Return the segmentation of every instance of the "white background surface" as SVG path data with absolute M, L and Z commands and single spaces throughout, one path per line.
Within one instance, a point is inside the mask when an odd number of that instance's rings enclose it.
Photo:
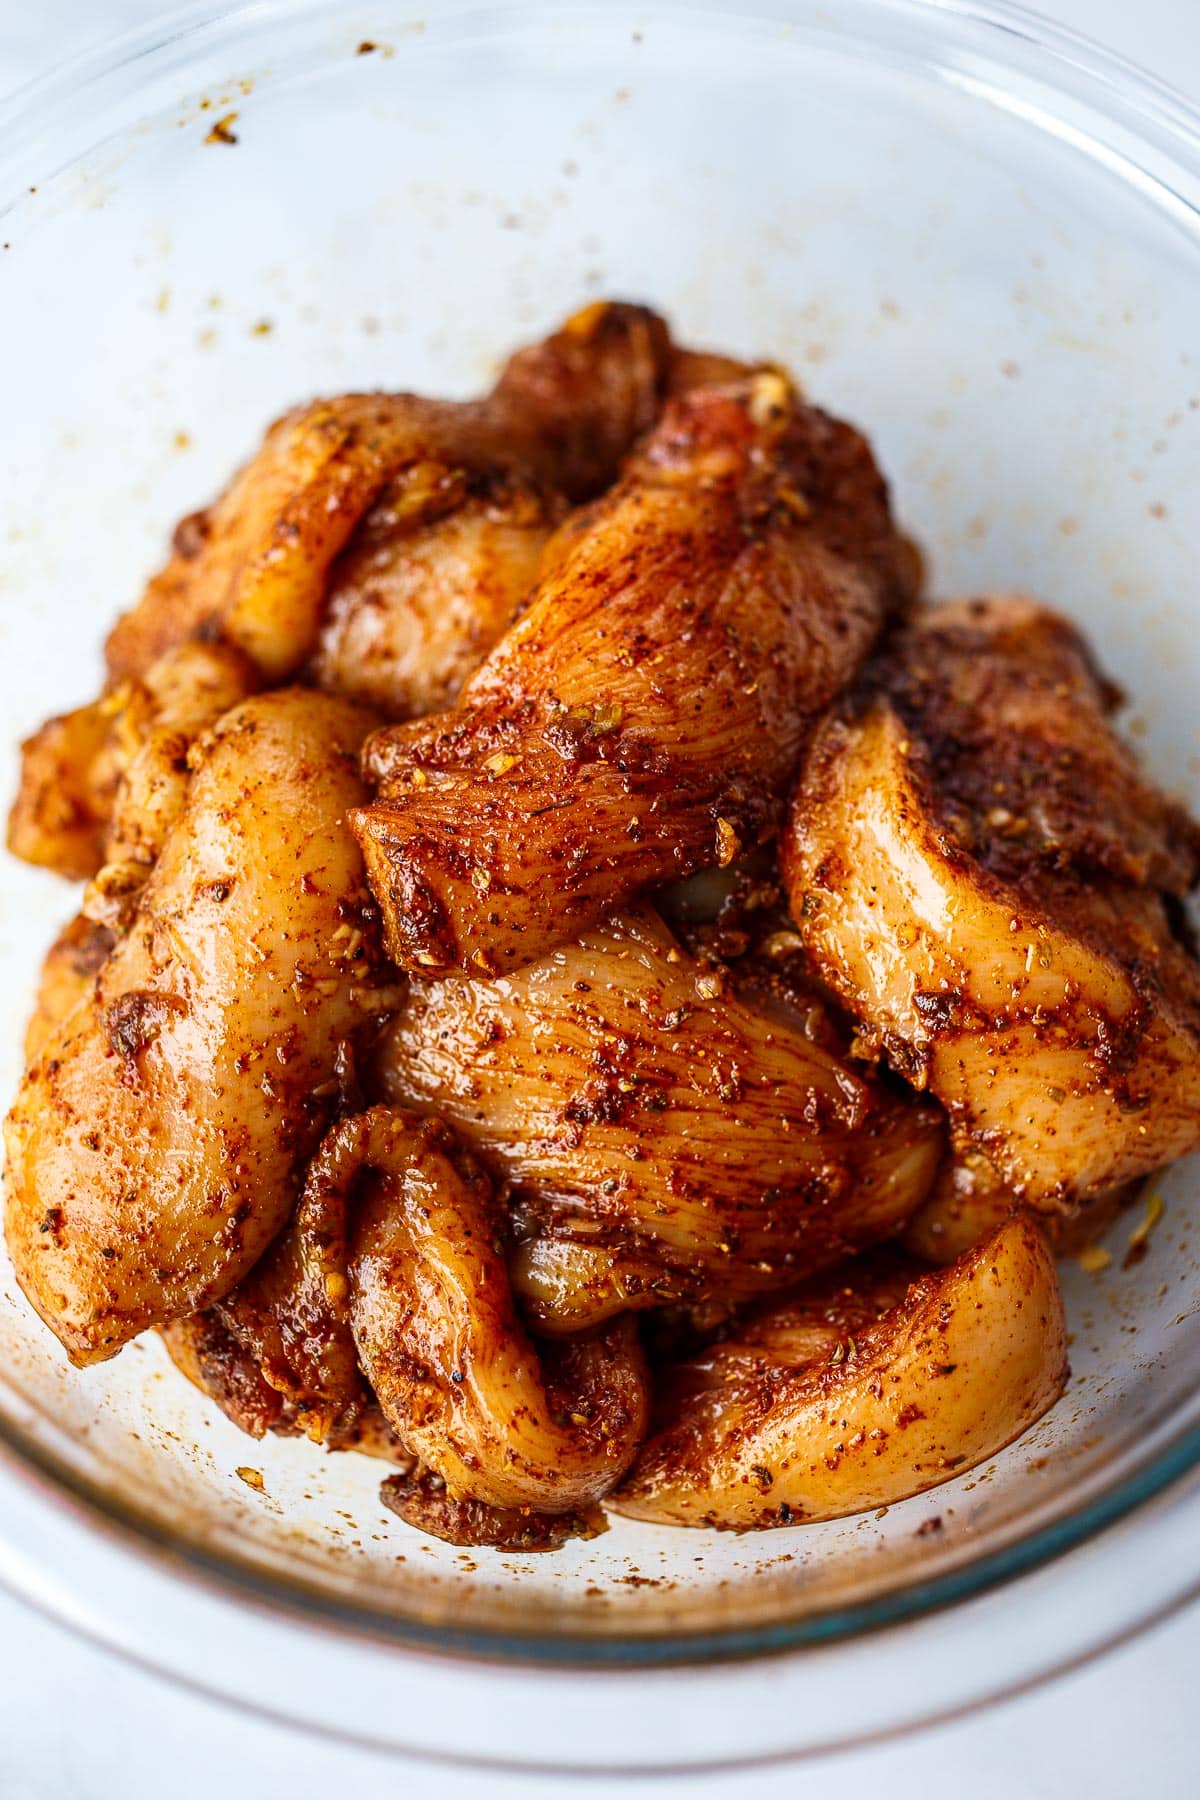
M 510 1779 L 401 1764 L 268 1725 L 177 1690 L 93 1650 L 0 1593 L 0 1800 L 196 1800 L 221 1787 L 262 1800 L 299 1800 L 341 1792 L 365 1800 L 386 1796 L 533 1796 L 535 1800 L 556 1800 L 561 1784 L 524 1777 Z M 946 1728 L 861 1753 L 743 1779 L 724 1777 L 619 1785 L 620 1800 L 682 1793 L 763 1799 L 828 1793 L 902 1800 L 958 1789 L 969 1800 L 1074 1800 L 1174 1799 L 1200 1791 L 1195 1692 L 1200 1669 L 1200 1608 L 1193 1608 L 1134 1643 L 1032 1695 Z M 1200 0 L 1044 0 L 1043 11 L 1107 43 L 1200 99 Z M 83 46 L 163 10 L 144 0 L 0 0 L 0 92 Z M 584 1791 L 608 1797 L 613 1785 L 593 1782 Z

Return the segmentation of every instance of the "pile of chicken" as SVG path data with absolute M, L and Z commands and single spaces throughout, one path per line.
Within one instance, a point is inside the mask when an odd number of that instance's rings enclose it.
M 181 522 L 169 562 L 108 637 L 105 692 L 30 739 L 9 831 L 15 853 L 86 882 L 80 912 L 48 952 L 7 1138 L 6 1238 L 21 1288 L 77 1364 L 103 1360 L 154 1327 L 181 1369 L 241 1427 L 368 1451 L 394 1464 L 383 1494 L 404 1519 L 454 1542 L 540 1550 L 596 1528 L 599 1507 L 648 1520 L 739 1529 L 832 1517 L 895 1502 L 997 1451 L 1055 1402 L 1068 1372 L 1053 1249 L 1068 1219 L 1200 1143 L 1200 974 L 1182 906 L 1200 871 L 1200 829 L 1147 781 L 1109 722 L 1116 699 L 1069 622 L 1022 596 L 928 604 L 864 437 L 803 400 L 782 370 L 681 350 L 652 311 L 606 302 L 514 357 L 479 402 L 352 394 L 289 413 L 212 507 Z

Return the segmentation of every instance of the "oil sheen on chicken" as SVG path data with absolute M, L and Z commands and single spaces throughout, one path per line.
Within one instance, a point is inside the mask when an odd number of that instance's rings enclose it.
M 509 359 L 489 393 L 458 402 L 398 393 L 336 395 L 287 413 L 213 504 L 181 521 L 169 561 L 108 636 L 105 691 L 30 737 L 8 832 L 16 854 L 87 884 L 42 964 L 19 1091 L 6 1123 L 5 1235 L 20 1287 L 76 1363 L 94 1363 L 154 1329 L 177 1366 L 240 1430 L 382 1459 L 382 1502 L 408 1524 L 453 1543 L 525 1555 L 605 1530 L 606 1515 L 739 1531 L 889 1506 L 993 1455 L 1053 1405 L 1067 1378 L 1065 1322 L 1053 1259 L 1101 1227 L 1145 1173 L 1200 1144 L 1200 972 L 1184 906 L 1200 872 L 1200 828 L 1151 784 L 1112 727 L 1116 697 L 1068 622 L 1022 596 L 916 607 L 922 575 L 865 438 L 803 400 L 780 368 L 680 347 L 649 308 L 599 301 Z
M 906 592 L 908 562 L 890 520 L 884 483 L 860 435 L 803 403 L 781 374 L 762 372 L 728 387 L 700 389 L 673 402 L 616 487 L 547 550 L 549 572 L 525 611 L 467 685 L 457 711 L 381 732 L 367 748 L 365 767 L 380 797 L 356 817 L 372 886 L 384 910 L 389 952 L 402 967 L 421 974 L 497 974 L 518 968 L 586 928 L 642 890 L 732 858 L 770 832 L 814 715 L 851 679 Z
M 950 1267 L 931 1275 L 894 1252 L 857 1263 L 785 1300 L 764 1303 L 708 1350 L 661 1372 L 654 1430 L 630 1476 L 608 1503 L 613 1511 L 655 1522 L 743 1529 L 829 1518 L 888 1505 L 941 1483 L 997 1452 L 1045 1412 L 1061 1394 L 1068 1373 L 1066 1327 L 1053 1257 L 1032 1216 L 1017 1214 Z
M 537 577 L 542 549 L 567 506 L 603 489 L 634 439 L 653 422 L 667 394 L 734 364 L 675 349 L 661 318 L 644 307 L 600 301 L 571 318 L 556 334 L 513 355 L 489 396 L 459 404 L 407 394 L 350 394 L 299 407 L 272 425 L 260 449 L 213 504 L 179 523 L 170 559 L 107 639 L 108 685 L 99 700 L 49 722 L 26 743 L 21 787 L 8 827 L 12 852 L 74 878 L 90 876 L 115 853 L 106 846 L 120 754 L 130 735 L 113 715 L 142 720 L 157 696 L 155 672 L 190 656 L 237 656 L 254 675 L 236 698 L 304 671 L 315 684 L 401 718 L 452 702 L 460 685 L 515 615 Z M 183 680 L 173 680 L 174 718 L 153 721 L 178 727 Z
M 245 702 L 225 717 L 198 757 L 186 803 L 140 896 L 130 932 L 119 940 L 78 1004 L 43 1042 L 7 1120 L 6 1238 L 20 1284 L 43 1318 L 79 1363 L 105 1358 L 146 1328 L 202 1308 L 238 1282 L 284 1224 L 330 1107 L 339 1055 L 375 1030 L 380 1012 L 397 1003 L 392 973 L 377 953 L 360 858 L 345 815 L 361 797 L 355 755 L 368 721 L 343 701 L 289 689 Z
M 1187 1152 L 1200 1142 L 1200 974 L 1180 905 L 1200 870 L 1200 833 L 1187 816 L 1149 783 L 1108 722 L 1113 698 L 1069 623 L 1025 598 L 1001 597 L 931 608 L 881 658 L 860 690 L 828 719 L 810 749 L 796 793 L 784 858 L 793 914 L 813 966 L 896 1068 L 945 1103 L 959 1147 L 988 1158 L 1013 1196 L 1054 1207 L 1088 1199 Z
M 378 1077 L 389 1100 L 437 1111 L 520 1195 L 521 1238 L 513 1260 L 513 1280 L 542 1329 L 574 1329 L 622 1311 L 710 1298 L 734 1299 L 782 1285 L 898 1230 L 922 1201 L 935 1175 L 944 1142 L 939 1110 L 884 1088 L 832 1055 L 801 1021 L 757 1011 L 730 992 L 721 973 L 688 957 L 651 908 L 615 919 L 511 977 L 490 981 L 416 983 L 381 1043 Z

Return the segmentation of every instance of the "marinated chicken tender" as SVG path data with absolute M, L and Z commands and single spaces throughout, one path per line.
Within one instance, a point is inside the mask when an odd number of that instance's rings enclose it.
M 549 573 L 527 608 L 465 688 L 457 712 L 381 732 L 368 746 L 364 765 L 380 796 L 355 818 L 374 890 L 384 910 L 389 952 L 402 967 L 424 974 L 499 974 L 532 961 L 637 893 L 712 862 L 725 863 L 769 832 L 815 713 L 853 676 L 888 616 L 903 601 L 906 561 L 888 515 L 886 490 L 865 442 L 853 429 L 803 405 L 779 373 L 764 372 L 728 388 L 699 390 L 674 401 L 615 489 L 547 551 Z
M 603 301 L 586 308 L 545 341 L 516 352 L 485 399 L 455 404 L 406 394 L 350 394 L 295 409 L 271 426 L 260 449 L 211 506 L 182 520 L 174 535 L 172 556 L 107 639 L 108 689 L 96 702 L 49 722 L 25 744 L 21 787 L 9 821 L 9 848 L 18 856 L 76 879 L 93 876 L 103 860 L 117 776 L 110 752 L 126 683 L 150 684 L 153 668 L 186 646 L 221 639 L 259 672 L 235 699 L 306 669 L 319 686 L 381 708 L 386 717 L 401 718 L 452 702 L 462 682 L 511 620 L 536 578 L 539 554 L 567 504 L 586 499 L 606 486 L 633 440 L 652 423 L 669 388 L 685 387 L 710 366 L 739 366 L 673 348 L 664 322 L 646 307 Z
M 611 1511 L 654 1522 L 741 1530 L 831 1518 L 892 1504 L 947 1480 L 994 1454 L 1044 1414 L 1062 1392 L 1068 1373 L 1065 1322 L 1053 1258 L 1032 1216 L 1018 1213 L 949 1268 L 929 1275 L 893 1252 L 861 1262 L 797 1295 L 759 1308 L 709 1349 L 661 1374 L 654 1430 L 626 1481 L 607 1503 Z
M 815 969 L 894 1065 L 946 1105 L 958 1148 L 986 1158 L 1014 1197 L 1048 1207 L 1081 1202 L 1149 1171 L 1200 1144 L 1200 974 L 1179 906 L 1200 868 L 1200 834 L 1184 813 L 1150 785 L 1107 721 L 1112 700 L 1071 625 L 1027 599 L 1003 597 L 932 608 L 898 639 L 854 698 L 831 715 L 810 747 L 796 795 L 783 858 L 796 926 Z
M 340 1127 L 324 1150 L 333 1203 L 345 1206 L 349 1185 L 361 1169 L 373 1171 L 350 1211 L 346 1232 L 349 1314 L 360 1360 L 386 1417 L 412 1450 L 445 1481 L 449 1493 L 505 1509 L 525 1507 L 554 1514 L 586 1506 L 611 1488 L 633 1459 L 648 1418 L 648 1376 L 632 1319 L 618 1319 L 598 1332 L 535 1347 L 517 1313 L 502 1252 L 504 1222 L 488 1179 L 457 1147 L 447 1126 L 381 1107 Z
M 558 512 L 552 501 L 506 477 L 469 478 L 465 471 L 436 464 L 421 472 L 425 491 L 415 494 L 411 473 L 390 485 L 363 520 L 353 540 L 332 570 L 324 616 L 309 671 L 317 687 L 368 703 L 390 718 L 417 716 L 452 704 L 462 685 L 510 623 L 538 578 L 541 557 Z
M 331 1131 L 312 1162 L 293 1222 L 239 1287 L 200 1318 L 169 1329 L 167 1344 L 186 1371 L 243 1429 L 303 1432 L 331 1449 L 354 1447 L 378 1409 L 391 1436 L 384 1451 L 410 1471 L 387 1487 L 385 1499 L 402 1517 L 454 1542 L 543 1550 L 593 1529 L 586 1511 L 631 1463 L 648 1417 L 648 1374 L 631 1320 L 617 1321 L 603 1331 L 545 1345 L 530 1339 L 515 1309 L 503 1252 L 508 1223 L 489 1182 L 441 1122 L 377 1107 L 345 1120 Z
M 519 352 L 509 361 L 490 397 L 458 404 L 407 394 L 353 394 L 319 401 L 291 412 L 270 428 L 261 450 L 210 509 L 182 521 L 170 562 L 109 636 L 107 650 L 110 673 L 117 679 L 140 670 L 170 645 L 214 627 L 251 656 L 271 681 L 287 679 L 314 650 L 331 567 L 370 508 L 391 488 L 390 505 L 410 533 L 414 515 L 427 504 L 434 519 L 469 493 L 472 478 L 519 477 L 540 491 L 579 500 L 604 487 L 633 438 L 651 423 L 667 383 L 671 344 L 664 322 L 646 308 L 607 301 L 585 309 L 548 340 Z
M 753 1010 L 729 991 L 723 974 L 688 957 L 651 909 L 613 921 L 511 977 L 493 981 L 415 983 L 381 1042 L 376 1077 L 387 1099 L 437 1111 L 517 1191 L 520 1228 L 511 1271 L 526 1308 L 544 1330 L 574 1329 L 618 1312 L 716 1296 L 732 1299 L 783 1285 L 899 1229 L 924 1198 L 936 1172 L 944 1138 L 938 1109 L 890 1092 L 838 1060 L 798 1021 Z
M 302 1195 L 286 1227 L 245 1278 L 195 1325 L 230 1345 L 246 1381 L 252 1373 L 277 1396 L 289 1427 L 330 1448 L 345 1440 L 375 1403 L 361 1369 L 347 1308 L 346 1243 L 347 1191 L 331 1181 L 329 1155 L 317 1155 L 307 1171 Z M 339 1093 L 339 1111 L 352 1109 L 356 1095 Z M 220 1391 L 213 1396 L 224 1406 Z
M 130 932 L 115 947 L 85 998 L 47 1041 L 23 1081 L 7 1124 L 6 1236 L 19 1281 L 36 1309 L 78 1363 L 106 1358 L 146 1327 L 204 1308 L 243 1277 L 289 1216 L 304 1165 L 327 1119 L 338 1058 L 375 1028 L 379 1012 L 396 1003 L 393 974 L 379 955 L 360 859 L 345 816 L 361 796 L 355 756 L 368 722 L 359 710 L 322 696 L 290 691 L 250 700 L 227 715 L 201 749 L 185 806 L 138 901 Z
M 297 672 L 313 651 L 324 610 L 331 566 L 389 483 L 405 498 L 415 490 L 424 500 L 453 475 L 459 423 L 455 407 L 410 395 L 354 394 L 318 401 L 287 414 L 271 426 L 261 448 L 211 507 L 184 520 L 175 532 L 172 558 L 110 634 L 105 651 L 113 680 L 137 673 L 164 650 L 197 635 L 218 633 L 249 655 L 268 681 L 278 684 Z
M 255 1363 L 212 1310 L 168 1322 L 158 1330 L 174 1365 L 242 1431 L 258 1440 L 269 1433 L 286 1436 L 296 1435 L 300 1428 L 282 1395 L 270 1386 Z
M 327 1446 L 337 1445 L 372 1403 L 343 1309 L 333 1306 L 325 1286 L 327 1246 L 312 1234 L 312 1207 L 302 1199 L 291 1222 L 237 1287 L 202 1315 L 205 1330 L 230 1347 L 230 1357 L 247 1381 L 257 1379 L 273 1393 L 290 1430 Z M 213 1397 L 228 1411 L 219 1391 Z
M 81 909 L 85 916 L 118 932 L 126 930 L 135 910 L 137 898 L 186 799 L 190 777 L 189 758 L 193 744 L 228 711 L 258 690 L 258 677 L 246 658 L 229 646 L 186 643 L 162 655 L 142 681 L 126 683 L 112 698 L 121 702 L 113 714 L 113 728 L 107 752 L 117 771 L 104 847 L 104 861 L 85 888 Z
M 188 756 L 193 744 L 227 712 L 257 691 L 261 684 L 252 663 L 231 645 L 188 641 L 163 654 L 141 678 L 126 683 L 103 703 L 113 715 L 110 751 L 118 776 L 105 844 L 105 861 L 118 865 L 139 864 L 148 870 L 157 859 L 170 827 L 182 811 L 189 780 Z
M 643 309 L 602 303 L 579 314 L 557 336 L 517 354 L 507 368 L 492 403 L 537 422 L 539 434 L 557 448 L 558 460 L 549 460 L 533 446 L 525 459 L 541 485 L 517 474 L 431 463 L 406 472 L 384 490 L 331 570 L 323 623 L 309 668 L 316 686 L 368 703 L 390 718 L 417 717 L 447 707 L 515 617 L 543 571 L 544 553 L 566 498 L 586 498 L 616 473 L 617 461 L 659 410 L 664 372 L 670 394 L 747 374 L 746 366 L 715 354 L 668 348 L 663 325 Z M 552 554 L 559 554 L 565 538 L 555 538 Z
M 605 1527 L 595 1509 L 561 1513 L 536 1512 L 527 1507 L 498 1508 L 468 1497 L 453 1497 L 440 1476 L 418 1466 L 408 1473 L 389 1477 L 381 1484 L 380 1500 L 413 1528 L 456 1545 L 473 1548 L 482 1547 L 523 1554 L 553 1551 L 572 1538 L 594 1536 Z
M 240 1430 L 381 1458 L 381 1502 L 410 1526 L 455 1544 L 526 1555 L 605 1529 L 605 1514 L 736 1531 L 888 1507 L 992 1456 L 1051 1407 L 1067 1379 L 1065 1323 L 1052 1257 L 1092 1242 L 1151 1169 L 1200 1144 L 1200 967 L 1183 904 L 1200 875 L 1200 828 L 1150 783 L 1111 725 L 1117 697 L 1066 620 L 1020 596 L 915 608 L 924 578 L 864 438 L 801 400 L 784 370 L 681 347 L 648 308 L 601 301 L 509 359 L 490 393 L 464 402 L 385 393 L 340 395 L 286 414 L 214 504 L 180 523 L 169 562 L 109 636 L 106 692 L 29 739 L 8 834 L 16 854 L 86 882 L 79 912 L 46 953 L 27 1039 L 27 1070 L 7 1123 L 6 1236 L 20 1285 L 77 1364 L 102 1360 L 153 1328 L 177 1366 Z
M 269 1259 L 273 1272 L 215 1311 L 243 1344 L 250 1325 L 262 1376 L 311 1435 L 324 1442 L 360 1404 L 364 1375 L 392 1430 L 441 1486 L 422 1480 L 391 1496 L 407 1517 L 420 1508 L 430 1527 L 459 1541 L 511 1541 L 520 1520 L 490 1514 L 561 1515 L 587 1507 L 621 1477 L 643 1436 L 648 1409 L 647 1372 L 631 1320 L 618 1321 L 599 1333 L 538 1346 L 529 1338 L 514 1305 L 503 1253 L 507 1222 L 489 1182 L 441 1122 L 378 1106 L 333 1128 L 312 1165 L 294 1224 Z

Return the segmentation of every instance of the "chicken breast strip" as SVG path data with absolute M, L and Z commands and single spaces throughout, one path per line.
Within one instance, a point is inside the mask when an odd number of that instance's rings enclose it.
M 247 657 L 227 645 L 187 642 L 165 651 L 142 675 L 119 683 L 98 702 L 49 721 L 22 745 L 22 781 L 8 823 L 8 848 L 24 860 L 76 879 L 95 875 L 103 864 L 115 865 L 106 880 L 114 896 L 120 887 L 119 871 L 138 863 L 144 876 L 180 806 L 187 779 L 186 756 L 191 743 L 226 711 L 261 685 Z
M 326 1184 L 328 1207 L 345 1209 L 351 1183 L 362 1169 L 376 1171 L 364 1184 L 345 1224 L 350 1320 L 361 1363 L 386 1418 L 425 1465 L 440 1474 L 450 1493 L 501 1508 L 560 1513 L 587 1506 L 610 1489 L 629 1465 L 645 1432 L 649 1402 L 648 1376 L 632 1319 L 615 1320 L 596 1332 L 535 1346 L 517 1313 L 501 1248 L 504 1224 L 487 1177 L 460 1151 L 445 1125 L 381 1107 L 349 1122 L 327 1143 L 314 1180 Z
M 1200 1144 L 1200 973 L 1180 904 L 1200 871 L 1200 831 L 1147 780 L 1108 722 L 1113 698 L 1069 623 L 1026 598 L 998 597 L 930 609 L 882 657 L 859 693 L 830 717 L 811 745 L 797 789 L 783 858 L 793 915 L 813 967 L 897 1068 L 948 1107 L 958 1149 L 986 1158 L 1012 1196 L 1048 1207 L 1070 1206 L 1150 1171 Z
M 163 1332 L 175 1361 L 245 1430 L 303 1432 L 328 1449 L 368 1449 L 406 1467 L 382 1495 L 407 1523 L 456 1543 L 550 1551 L 571 1536 L 595 1532 L 587 1510 L 629 1468 L 648 1418 L 648 1374 L 631 1320 L 615 1321 L 599 1332 L 541 1344 L 530 1338 L 516 1310 L 506 1269 L 507 1219 L 486 1177 L 440 1122 L 378 1106 L 335 1125 L 314 1160 L 292 1222 L 233 1293 L 202 1315 Z
M 15 854 L 75 878 L 92 876 L 105 858 L 119 753 L 128 745 L 130 719 L 144 724 L 158 669 L 178 668 L 167 709 L 179 713 L 189 646 L 203 638 L 211 656 L 236 653 L 255 674 L 235 698 L 303 671 L 318 687 L 375 705 L 393 719 L 451 703 L 462 682 L 509 623 L 536 579 L 542 550 L 567 504 L 595 494 L 615 476 L 619 459 L 656 416 L 667 390 L 735 365 L 674 350 L 663 320 L 643 307 L 600 301 L 572 317 L 557 334 L 511 357 L 489 397 L 457 404 L 406 394 L 345 395 L 298 408 L 272 426 L 258 452 L 210 507 L 183 520 L 174 535 L 173 555 L 107 639 L 108 689 L 98 701 L 49 722 L 25 744 L 21 788 L 10 819 L 9 844 Z
M 552 528 L 569 500 L 586 498 L 616 475 L 618 461 L 659 410 L 664 380 L 670 394 L 737 378 L 747 369 L 730 358 L 669 347 L 661 322 L 641 309 L 601 303 L 574 317 L 558 335 L 511 359 L 489 406 L 523 421 L 504 450 L 520 456 L 515 472 L 432 460 L 407 470 L 384 488 L 331 568 L 323 618 L 307 672 L 317 687 L 368 703 L 389 720 L 416 717 L 448 707 L 513 619 L 540 576 Z
M 410 1522 L 454 1541 L 546 1549 L 588 1526 L 579 1516 L 556 1526 L 546 1520 L 584 1513 L 627 1469 L 645 1432 L 649 1378 L 631 1319 L 613 1321 L 600 1331 L 545 1343 L 531 1339 L 516 1309 L 506 1266 L 507 1219 L 488 1179 L 443 1123 L 399 1109 L 380 1107 L 349 1117 L 329 1133 L 312 1165 L 293 1224 L 239 1289 L 213 1310 L 211 1329 L 249 1355 L 235 1364 L 243 1386 L 253 1374 L 286 1406 L 286 1418 L 318 1441 L 337 1445 L 374 1398 L 401 1446 L 418 1458 L 424 1474 L 388 1490 L 389 1502 Z
M 198 752 L 186 804 L 139 899 L 134 919 L 81 1001 L 40 1048 L 8 1118 L 5 1232 L 18 1279 L 33 1305 L 79 1364 L 104 1359 L 147 1327 L 202 1308 L 238 1283 L 287 1220 L 307 1161 L 329 1116 L 338 1063 L 377 1028 L 379 1013 L 397 1004 L 393 973 L 379 953 L 372 909 L 346 813 L 361 797 L 355 758 L 368 721 L 359 710 L 325 696 L 287 691 L 250 700 L 226 715 Z
M 574 1330 L 629 1308 L 658 1307 L 715 1296 L 731 1300 L 782 1285 L 896 1232 L 920 1204 L 934 1178 L 944 1142 L 939 1110 L 886 1090 L 830 1053 L 805 1019 L 755 1010 L 736 997 L 720 973 L 688 957 L 651 908 L 615 919 L 512 976 L 492 981 L 416 983 L 381 1041 L 375 1077 L 388 1100 L 438 1112 L 517 1193 L 521 1225 L 511 1273 L 529 1314 L 545 1330 Z
M 1053 1257 L 1033 1217 L 1019 1213 L 953 1265 L 932 1275 L 893 1253 L 855 1265 L 787 1300 L 763 1305 L 709 1349 L 661 1374 L 654 1431 L 625 1483 L 606 1503 L 611 1511 L 653 1522 L 741 1530 L 827 1519 L 890 1505 L 939 1484 L 992 1456 L 1042 1416 L 1061 1394 L 1068 1375 L 1066 1327 Z
M 253 658 L 269 681 L 279 682 L 297 670 L 314 650 L 331 567 L 370 508 L 380 499 L 407 524 L 438 519 L 473 494 L 489 494 L 503 509 L 506 482 L 523 507 L 538 491 L 579 501 L 605 486 L 634 437 L 651 424 L 667 385 L 671 350 L 666 324 L 646 308 L 603 301 L 574 316 L 552 337 L 515 354 L 487 398 L 458 404 L 410 394 L 349 394 L 299 408 L 272 425 L 261 450 L 212 507 L 185 520 L 176 534 L 174 557 L 107 639 L 108 665 L 114 678 L 138 673 L 165 648 L 213 627 Z
M 728 388 L 702 388 L 674 402 L 617 487 L 547 551 L 549 572 L 522 616 L 468 683 L 457 712 L 380 732 L 368 746 L 364 765 L 380 796 L 355 818 L 394 960 L 416 974 L 496 974 L 515 970 L 577 934 L 639 892 L 714 862 L 725 863 L 770 832 L 814 716 L 855 674 L 888 617 L 904 602 L 910 563 L 890 521 L 885 485 L 861 436 L 801 402 L 782 374 L 762 372 Z

